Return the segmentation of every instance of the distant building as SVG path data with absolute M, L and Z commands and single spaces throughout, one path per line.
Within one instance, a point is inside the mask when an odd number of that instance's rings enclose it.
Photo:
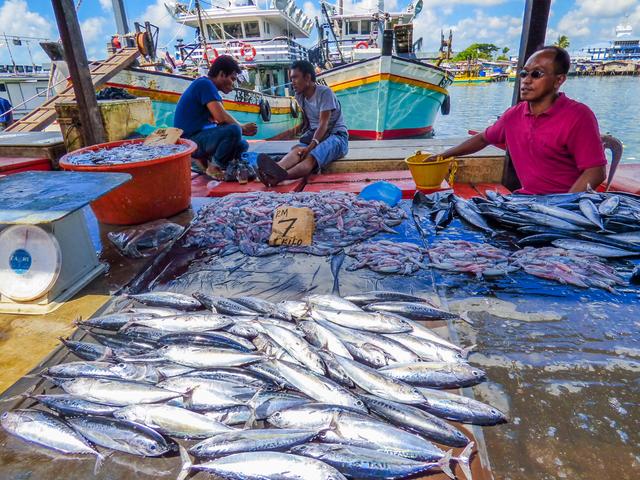
M 616 61 L 620 60 L 635 61 L 640 61 L 640 39 L 632 39 L 633 30 L 630 24 L 621 24 L 616 27 L 616 40 L 611 42 L 611 46 L 602 48 L 591 48 L 587 49 L 587 53 L 591 55 L 591 60 L 596 61 Z

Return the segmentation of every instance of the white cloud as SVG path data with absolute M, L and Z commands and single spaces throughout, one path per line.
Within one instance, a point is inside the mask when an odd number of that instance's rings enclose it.
M 493 6 L 503 4 L 509 0 L 449 0 L 446 2 L 448 7 L 456 4 L 461 5 Z M 424 0 L 424 7 L 442 7 L 444 2 L 440 0 Z
M 321 11 L 318 6 L 314 3 L 310 1 L 305 1 L 302 9 L 306 16 L 313 20 L 317 17 L 320 18 L 322 17 Z
M 474 10 L 474 17 L 468 17 L 451 26 L 446 26 L 447 31 L 450 27 L 453 31 L 453 45 L 454 51 L 459 51 L 463 50 L 472 43 L 492 43 L 501 48 L 506 46 L 510 47 L 512 51 L 516 50 L 519 42 L 522 26 L 522 18 L 505 15 L 503 16 L 490 16 L 480 10 Z
M 155 2 L 148 6 L 138 18 L 137 21 L 141 23 L 148 21 L 159 28 L 159 35 L 158 48 L 161 49 L 166 46 L 169 52 L 173 54 L 175 39 L 179 37 L 184 38 L 187 43 L 193 39 L 195 34 L 195 29 L 179 23 L 168 13 L 167 8 L 173 10 L 177 1 L 175 0 L 155 0 Z
M 26 0 L 5 0 L 0 7 L 0 25 L 2 25 L 2 31 L 8 35 L 25 36 L 53 39 L 57 38 L 57 34 L 53 23 L 38 13 L 30 11 Z M 11 45 L 11 50 L 16 63 L 26 64 L 31 63 L 28 50 L 24 41 L 22 46 L 15 46 Z M 29 44 L 33 57 L 33 61 L 37 63 L 47 62 L 48 58 L 40 48 L 35 41 Z M 6 48 L 0 48 L 0 63 L 10 63 L 10 58 Z
M 619 17 L 627 12 L 638 4 L 638 0 L 576 0 L 576 6 L 580 8 L 577 13 L 579 15 L 583 15 L 587 17 Z
M 108 11 L 112 10 L 113 9 L 113 5 L 112 0 L 99 0 L 99 2 L 103 10 Z
M 83 40 L 86 45 L 94 43 L 98 40 L 102 40 L 107 41 L 104 32 L 104 28 L 107 22 L 105 18 L 101 17 L 91 17 L 81 22 L 80 24 Z
M 559 22 L 557 28 L 559 34 L 568 36 L 569 38 L 574 37 L 587 37 L 591 35 L 591 31 L 590 27 L 591 23 L 590 19 L 582 15 L 566 14 Z

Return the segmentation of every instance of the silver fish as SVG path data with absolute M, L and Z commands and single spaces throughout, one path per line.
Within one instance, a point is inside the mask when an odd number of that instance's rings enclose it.
M 244 365 L 262 360 L 263 356 L 250 353 L 246 353 L 210 347 L 195 347 L 179 345 L 174 345 L 170 346 L 166 346 L 160 349 L 162 357 L 168 360 L 181 365 L 199 368 L 232 367 Z
M 226 425 L 233 425 L 244 424 L 251 418 L 252 412 L 251 408 L 245 405 L 237 405 L 211 411 L 208 411 L 203 413 L 206 417 Z
M 334 295 L 325 295 L 315 294 L 304 297 L 308 305 L 342 311 L 361 311 L 361 308 L 347 299 Z
M 451 349 L 440 344 L 431 342 L 414 336 L 409 334 L 394 334 L 387 337 L 400 343 L 418 355 L 422 360 L 429 361 L 458 362 L 464 362 L 466 353 L 456 349 Z
M 347 480 L 344 476 L 336 469 L 318 460 L 280 452 L 260 452 L 238 453 L 230 455 L 215 460 L 192 465 L 187 453 L 182 452 L 183 466 L 178 480 L 182 480 L 188 476 L 190 469 L 201 470 L 220 477 L 247 480 L 263 480 L 267 479 L 290 480 Z
M 225 432 L 207 439 L 191 447 L 188 452 L 199 458 L 214 458 L 236 453 L 286 449 L 310 441 L 319 434 L 317 430 L 288 429 L 274 429 L 267 428 L 263 429 Z
M 591 221 L 584 216 L 562 208 L 533 202 L 529 205 L 531 209 L 540 213 L 550 215 L 583 227 L 590 227 L 593 225 Z
M 214 314 L 210 313 L 194 313 L 168 317 L 162 317 L 147 319 L 136 319 L 122 327 L 123 332 L 129 327 L 135 325 L 149 327 L 166 333 L 187 331 L 185 332 L 203 331 L 224 329 L 234 323 L 234 319 L 225 315 Z
M 321 358 L 312 350 L 307 342 L 297 335 L 285 329 L 275 325 L 263 325 L 268 335 L 280 345 L 293 357 L 312 371 L 323 376 L 326 372 L 324 364 Z
M 168 390 L 152 385 L 147 384 L 116 380 L 97 378 L 86 378 L 81 377 L 69 379 L 52 379 L 52 381 L 62 388 L 66 393 L 78 396 L 93 402 L 116 406 L 124 406 L 133 404 L 154 403 L 165 401 L 182 396 L 180 393 Z
M 90 318 L 86 320 L 75 322 L 78 325 L 97 328 L 105 330 L 118 330 L 126 324 L 135 320 L 149 319 L 157 316 L 152 314 L 135 312 L 136 313 L 118 313 Z
M 361 395 L 365 403 L 370 411 L 394 424 L 405 428 L 419 434 L 428 439 L 444 445 L 455 447 L 464 447 L 469 443 L 469 439 L 459 430 L 440 418 L 417 408 L 410 406 L 369 395 Z
M 308 396 L 320 402 L 329 402 L 335 404 L 344 405 L 364 412 L 366 410 L 362 401 L 346 389 L 333 381 L 308 371 L 296 365 L 282 361 L 275 360 L 270 362 L 284 378 L 298 390 Z
M 603 201 L 602 201 L 598 207 L 598 211 L 601 215 L 605 215 L 605 216 L 613 214 L 620 204 L 620 197 L 616 195 L 612 195 L 608 197 Z
M 443 391 L 424 388 L 417 388 L 428 401 L 420 407 L 430 413 L 442 418 L 463 423 L 486 426 L 494 425 L 504 423 L 508 421 L 507 416 L 496 408 L 476 400 L 463 396 Z
M 359 387 L 368 392 L 380 397 L 404 403 L 415 404 L 425 403 L 425 399 L 415 388 L 403 382 L 384 375 L 369 367 L 360 364 L 353 360 L 338 356 L 333 356 L 336 361 Z
M 90 416 L 68 418 L 69 424 L 78 432 L 94 444 L 114 450 L 141 456 L 150 457 L 159 456 L 176 449 L 176 444 L 149 428 L 139 424 L 104 417 Z
M 449 466 L 452 459 L 450 453 L 446 453 L 444 457 L 437 462 L 421 462 L 405 458 L 371 449 L 342 444 L 327 444 L 312 443 L 293 447 L 290 451 L 295 454 L 318 459 L 336 468 L 351 478 L 366 479 L 380 479 L 412 477 L 417 474 L 440 470 L 446 473 L 453 480 L 455 477 Z
M 221 433 L 232 430 L 230 427 L 203 415 L 180 407 L 158 404 L 160 405 L 132 405 L 117 410 L 112 414 L 115 418 L 145 425 L 163 434 L 181 438 L 206 438 Z
M 412 331 L 412 327 L 408 323 L 397 317 L 387 315 L 377 312 L 373 313 L 360 311 L 339 311 L 317 307 L 313 307 L 311 311 L 312 318 L 315 320 L 325 320 L 347 328 L 361 330 L 378 333 L 402 333 Z
M 438 320 L 459 319 L 458 315 L 433 307 L 423 303 L 405 302 L 378 302 L 366 306 L 365 309 L 369 311 L 387 312 L 396 314 L 402 317 L 406 317 L 410 319 L 427 321 L 432 320 Z M 404 332 L 384 332 L 387 333 L 406 333 Z
M 481 370 L 464 363 L 458 362 L 454 363 L 440 362 L 416 362 L 412 363 L 397 363 L 377 370 L 382 374 L 397 379 L 412 385 L 435 388 L 456 388 L 472 386 L 481 382 L 486 378 L 486 374 Z
M 471 203 L 461 198 L 456 196 L 454 200 L 454 207 L 459 216 L 473 226 L 485 232 L 495 235 L 495 231 L 491 228 L 477 210 Z
M 51 409 L 64 415 L 94 415 L 109 416 L 120 407 L 106 405 L 88 401 L 80 397 L 68 394 L 43 394 L 41 395 L 28 395 L 30 398 L 35 400 Z
M 149 306 L 156 307 L 167 307 L 182 310 L 196 310 L 202 308 L 203 306 L 198 300 L 190 296 L 178 293 L 168 292 L 148 292 L 150 293 L 127 295 L 127 297 Z
M 19 409 L 11 411 L 4 412 L 0 418 L 0 423 L 7 432 L 29 442 L 67 454 L 88 454 L 100 456 L 81 435 L 77 433 L 66 423 L 58 417 L 49 413 L 39 410 Z
M 258 313 L 287 321 L 291 321 L 292 319 L 291 315 L 285 310 L 273 303 L 265 300 L 254 297 L 242 296 L 244 297 L 234 297 L 231 299 L 237 303 Z
M 344 296 L 344 298 L 358 305 L 365 305 L 377 302 L 397 301 L 414 302 L 422 302 L 431 303 L 420 297 L 413 295 L 400 292 L 388 291 L 370 291 L 368 292 Z
M 218 296 L 213 296 L 201 293 L 193 293 L 193 297 L 200 301 L 205 307 L 211 310 L 215 313 L 216 312 L 233 316 L 257 316 L 259 313 L 227 298 Z
M 587 219 L 594 225 L 598 227 L 602 230 L 604 230 L 604 226 L 598 209 L 592 201 L 588 199 L 583 198 L 578 202 L 580 210 Z
M 343 357 L 352 358 L 352 357 L 348 350 L 336 334 L 322 326 L 320 323 L 312 321 L 301 321 L 297 325 L 302 331 L 309 342 L 318 348 L 327 350 L 332 353 L 343 356 Z
M 617 258 L 637 256 L 640 255 L 640 252 L 634 252 L 615 247 L 582 240 L 568 239 L 558 239 L 551 242 L 556 247 L 573 250 L 605 258 Z

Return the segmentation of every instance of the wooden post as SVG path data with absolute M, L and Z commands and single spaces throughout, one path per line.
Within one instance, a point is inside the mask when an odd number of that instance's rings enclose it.
M 519 53 L 519 58 L 517 68 L 517 73 L 521 70 L 530 56 L 538 49 L 544 45 L 550 9 L 551 0 L 526 0 Z M 502 184 L 511 190 L 522 187 L 516 174 L 507 150 L 506 160 Z M 516 75 L 512 100 L 512 105 L 517 104 L 520 100 L 520 77 Z
M 52 0 L 53 7 L 71 78 L 82 125 L 81 129 L 85 146 L 106 142 L 106 136 L 96 98 L 95 91 L 91 77 L 79 23 L 73 0 Z

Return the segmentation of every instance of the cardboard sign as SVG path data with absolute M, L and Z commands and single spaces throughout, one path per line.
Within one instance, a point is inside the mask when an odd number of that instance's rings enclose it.
M 156 130 L 145 139 L 144 145 L 164 145 L 175 144 L 178 140 L 183 132 L 180 128 L 167 127 L 169 128 L 160 128 Z
M 311 245 L 315 228 L 315 220 L 313 211 L 309 208 L 298 208 L 283 206 L 275 210 L 273 218 L 272 231 L 269 241 L 269 245 L 274 246 L 306 246 Z

